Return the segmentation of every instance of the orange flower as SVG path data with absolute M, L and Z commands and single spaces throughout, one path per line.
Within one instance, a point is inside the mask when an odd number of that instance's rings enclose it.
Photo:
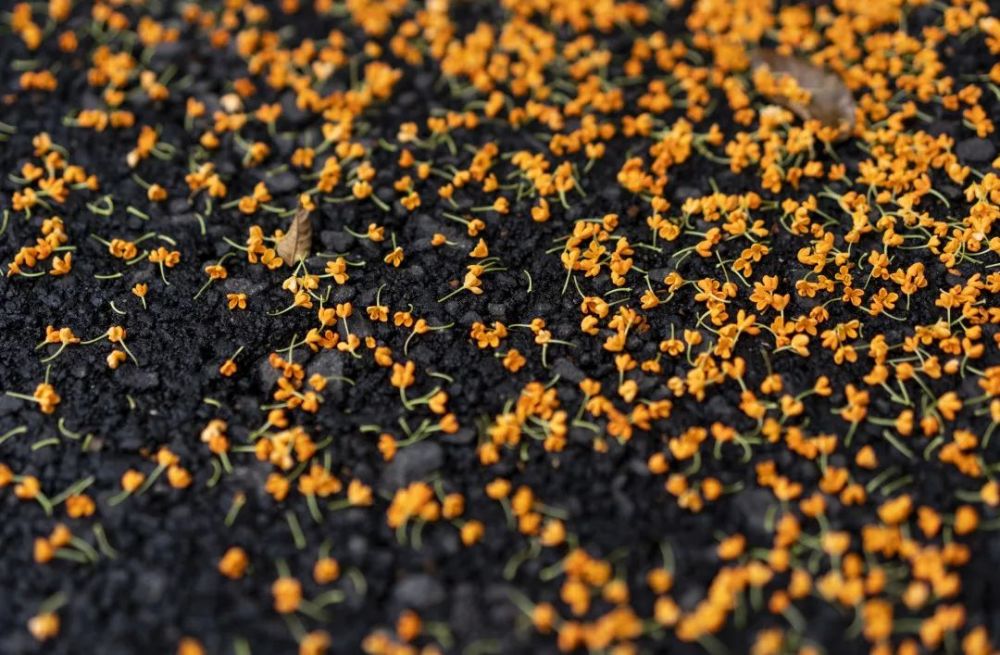
M 225 553 L 219 563 L 218 568 L 221 574 L 231 579 L 239 579 L 243 576 L 249 564 L 249 561 L 245 551 L 241 548 L 237 547 L 230 547 Z
M 142 472 L 132 469 L 128 469 L 123 475 L 121 479 L 121 485 L 124 491 L 131 493 L 135 492 L 144 482 L 146 480 L 146 476 Z
M 298 608 L 302 599 L 302 591 L 301 584 L 297 579 L 289 577 L 280 577 L 272 584 L 272 593 L 274 600 L 274 607 L 276 611 L 283 614 L 287 614 L 295 612 Z

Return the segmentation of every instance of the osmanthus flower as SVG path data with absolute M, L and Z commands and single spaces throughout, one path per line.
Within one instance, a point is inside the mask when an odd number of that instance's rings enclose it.
M 414 373 L 415 369 L 415 365 L 412 361 L 408 361 L 404 364 L 397 363 L 393 364 L 392 375 L 390 381 L 392 386 L 398 388 L 402 393 L 407 388 L 413 385 L 415 380 Z
M 274 602 L 274 608 L 278 613 L 285 614 L 290 614 L 295 612 L 299 607 L 302 601 L 302 590 L 301 583 L 295 578 L 289 576 L 285 576 L 277 579 L 272 585 L 271 589 Z
M 119 350 L 113 350 L 106 356 L 106 362 L 108 367 L 113 370 L 117 369 L 127 358 L 126 352 Z
M 144 283 L 138 283 L 133 286 L 131 290 L 132 294 L 139 298 L 145 310 L 147 308 L 146 301 L 146 296 L 148 292 L 148 285 Z
M 121 348 L 133 361 L 138 366 L 138 361 L 125 343 L 125 339 L 127 335 L 126 329 L 120 326 L 110 326 L 106 332 L 90 340 L 81 342 L 84 345 L 91 344 L 106 338 L 111 343 Z M 108 357 L 108 366 L 115 369 L 122 362 L 121 355 L 115 355 L 114 352 Z
M 50 325 L 47 325 L 45 339 L 35 347 L 37 349 L 49 344 L 60 344 L 58 350 L 50 356 L 41 360 L 44 363 L 53 360 L 62 353 L 66 346 L 80 343 L 80 339 L 73 333 L 72 329 L 68 327 L 64 327 L 57 329 Z
M 304 636 L 299 643 L 299 655 L 326 655 L 332 643 L 331 637 L 326 631 L 317 630 L 309 633 Z
M 489 256 L 489 249 L 487 244 L 484 239 L 480 238 L 474 248 L 469 253 L 469 257 L 481 259 Z
M 243 164 L 245 168 L 252 168 L 262 163 L 271 153 L 271 147 L 266 143 L 259 140 L 248 145 L 243 160 Z
M 34 542 L 33 554 L 36 563 L 46 563 L 52 560 L 56 555 L 57 551 L 71 544 L 74 538 L 69 528 L 62 524 L 57 524 L 53 529 L 48 537 L 37 537 Z
M 485 526 L 481 521 L 475 520 L 471 520 L 463 523 L 460 529 L 460 537 L 463 544 L 468 547 L 478 543 L 483 537 L 485 533 Z
M 243 577 L 249 565 L 249 559 L 244 549 L 236 546 L 228 548 L 220 560 L 218 565 L 218 569 L 221 574 L 226 577 L 235 580 Z
M 393 358 L 391 349 L 385 345 L 375 347 L 373 351 L 373 359 L 378 366 L 385 368 L 391 367 L 393 363 Z
M 205 650 L 201 643 L 196 639 L 192 637 L 182 637 L 178 643 L 176 655 L 205 655 Z
M 323 165 L 318 174 L 318 180 L 315 189 L 322 193 L 330 193 L 340 182 L 342 173 L 342 169 L 340 164 L 335 157 L 331 156 L 324 160 Z M 304 154 L 300 160 L 300 164 L 304 166 L 307 160 L 311 166 L 312 157 Z
M 373 493 L 371 487 L 356 479 L 349 483 L 347 491 L 347 500 L 351 506 L 360 507 L 373 505 Z
M 43 414 L 50 414 L 54 413 L 57 405 L 61 402 L 61 398 L 50 383 L 43 382 L 38 384 L 32 395 L 23 394 L 9 391 L 5 392 L 8 396 L 36 403 Z
M 237 366 L 234 360 L 230 358 L 228 359 L 220 366 L 219 371 L 220 374 L 225 377 L 230 377 L 237 372 Z
M 475 321 L 469 331 L 469 336 L 474 340 L 479 348 L 495 348 L 499 347 L 501 340 L 507 337 L 507 326 L 498 321 L 494 321 L 492 330 L 488 328 L 482 323 Z
M 400 204 L 411 213 L 421 206 L 421 197 L 415 190 L 411 190 L 400 200 Z
M 515 373 L 521 369 L 527 362 L 526 358 L 516 349 L 512 348 L 503 356 L 502 363 L 505 368 L 512 373 Z
M 235 360 L 244 349 L 244 346 L 240 346 L 234 353 L 234 354 L 225 360 L 221 366 L 220 364 L 219 373 L 224 377 L 230 377 L 237 372 L 238 368 Z
M 91 497 L 84 494 L 79 494 L 68 497 L 65 502 L 67 515 L 71 518 L 79 518 L 92 516 L 96 509 L 96 505 L 94 501 Z
M 247 297 L 245 293 L 232 292 L 234 293 L 226 293 L 227 303 L 227 308 L 230 310 L 245 310 L 247 306 Z
M 389 307 L 381 304 L 380 300 L 381 296 L 381 292 L 385 285 L 381 285 L 376 294 L 375 304 L 367 307 L 366 312 L 370 320 L 384 323 L 388 321 L 388 315 Z
M 166 201 L 168 197 L 168 191 L 162 186 L 160 184 L 154 183 L 147 188 L 147 197 L 149 201 L 157 203 Z
M 384 433 L 380 435 L 377 446 L 385 462 L 389 462 L 392 461 L 397 451 L 398 447 L 396 439 L 390 434 Z
M 326 264 L 325 271 L 326 275 L 323 277 L 332 277 L 338 285 L 343 285 L 351 278 L 347 270 L 347 260 L 343 257 L 339 257 L 334 260 L 330 261 Z
M 66 254 L 63 256 L 57 256 L 53 257 L 52 264 L 50 271 L 50 275 L 55 276 L 60 276 L 68 274 L 72 267 L 72 252 Z
M 402 612 L 397 620 L 396 628 L 396 632 L 401 641 L 408 643 L 411 642 L 419 636 L 423 629 L 423 625 L 419 616 L 413 610 L 406 610 Z
M 156 249 L 149 252 L 149 261 L 159 266 L 162 279 L 166 285 L 170 283 L 166 280 L 164 268 L 173 268 L 180 262 L 181 254 L 178 250 L 170 251 L 161 246 Z
M 411 518 L 418 517 L 426 521 L 436 521 L 440 515 L 440 505 L 434 498 L 434 490 L 425 482 L 417 481 L 397 491 L 387 511 L 387 524 L 393 528 L 402 528 Z
M 251 195 L 244 196 L 235 202 L 240 212 L 246 215 L 251 215 L 256 213 L 259 207 L 264 206 L 272 200 L 272 196 L 266 184 L 261 181 L 256 184 Z M 229 203 L 222 206 L 226 208 L 234 203 Z
M 446 325 L 434 326 L 430 326 L 425 319 L 421 318 L 415 321 L 410 334 L 404 343 L 403 351 L 404 355 L 408 354 L 408 346 L 410 341 L 414 336 L 424 334 L 433 331 L 447 330 L 454 326 L 454 323 L 450 323 Z
M 176 463 L 167 467 L 167 479 L 170 486 L 176 489 L 185 489 L 189 487 L 193 481 L 191 473 L 180 465 Z
M 321 465 L 314 462 L 306 473 L 299 477 L 298 491 L 307 498 L 312 497 L 315 503 L 315 497 L 324 498 L 340 492 L 343 487 L 342 482 L 328 470 Z
M 28 629 L 32 636 L 38 641 L 43 642 L 54 638 L 59 634 L 60 628 L 60 620 L 58 615 L 54 612 L 43 612 L 32 617 L 28 622 Z
M 221 258 L 218 262 L 209 265 L 205 267 L 204 271 L 208 279 L 195 295 L 193 299 L 197 299 L 208 287 L 211 283 L 217 280 L 225 280 L 228 276 L 228 270 L 222 265 L 223 261 L 232 253 L 229 253 Z
M 402 247 L 397 246 L 388 254 L 384 257 L 384 262 L 396 268 L 400 266 L 404 259 L 404 252 Z
M 485 492 L 489 498 L 500 501 L 505 499 L 509 496 L 512 489 L 512 485 L 509 480 L 502 478 L 497 478 L 489 482 L 485 487 Z
M 291 165 L 296 168 L 307 169 L 311 169 L 316 155 L 315 149 L 307 147 L 298 147 L 293 152 L 290 161 Z M 332 185 L 321 191 L 328 192 L 332 190 Z M 336 163 L 336 159 L 330 159 Z
M 110 500 L 109 504 L 117 504 L 123 501 L 133 494 L 139 491 L 143 486 L 147 479 L 145 474 L 135 469 L 130 469 L 123 473 L 120 482 L 122 488 L 121 492 Z
M 396 311 L 393 315 L 393 324 L 398 327 L 401 326 L 409 328 L 413 325 L 415 319 L 414 318 L 411 311 Z
M 316 328 L 311 328 L 307 333 L 303 341 L 313 352 L 318 352 L 319 348 L 326 349 L 331 349 L 337 347 L 340 342 L 340 335 L 332 330 L 326 330 L 322 332 Z
M 315 562 L 313 569 L 313 578 L 317 584 L 323 585 L 332 583 L 340 577 L 341 569 L 340 565 L 336 559 L 325 554 Z
M 38 197 L 34 189 L 27 187 L 22 190 L 14 192 L 12 196 L 12 206 L 15 211 L 29 211 L 38 204 Z
M 271 495 L 277 503 L 284 501 L 291 488 L 291 484 L 287 478 L 278 473 L 270 473 L 265 483 L 265 491 Z
M 211 452 L 221 457 L 225 455 L 229 449 L 229 439 L 226 433 L 228 425 L 223 419 L 212 419 L 201 432 L 200 439 L 202 443 L 206 444 Z

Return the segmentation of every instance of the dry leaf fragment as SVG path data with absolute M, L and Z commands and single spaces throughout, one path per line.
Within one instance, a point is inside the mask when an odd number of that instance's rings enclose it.
M 312 229 L 309 210 L 300 206 L 294 215 L 287 231 L 277 243 L 275 249 L 276 253 L 280 256 L 286 265 L 294 265 L 300 260 L 309 256 L 311 248 L 312 236 Z
M 800 57 L 782 55 L 773 50 L 761 49 L 752 54 L 752 64 L 754 72 L 762 68 L 768 69 L 776 80 L 786 76 L 794 80 L 799 88 L 809 93 L 810 99 L 808 103 L 800 103 L 782 95 L 775 95 L 771 99 L 785 106 L 804 120 L 816 119 L 825 125 L 838 128 L 840 139 L 848 136 L 853 129 L 855 121 L 855 102 L 850 91 L 839 76 L 816 66 Z

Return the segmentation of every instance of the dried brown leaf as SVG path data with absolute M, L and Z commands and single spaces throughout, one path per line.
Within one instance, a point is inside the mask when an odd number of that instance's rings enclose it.
M 287 231 L 277 243 L 274 250 L 282 259 L 286 265 L 294 265 L 300 260 L 308 257 L 311 251 L 312 239 L 312 228 L 309 210 L 300 206 L 294 215 Z
M 761 49 L 752 54 L 752 63 L 754 70 L 765 66 L 775 78 L 790 76 L 800 88 L 810 93 L 810 102 L 806 105 L 794 102 L 784 97 L 773 97 L 774 101 L 785 106 L 804 120 L 815 119 L 828 126 L 838 128 L 840 137 L 844 138 L 853 130 L 855 119 L 855 101 L 850 91 L 839 76 L 816 66 L 807 60 L 800 57 L 782 55 L 773 50 Z

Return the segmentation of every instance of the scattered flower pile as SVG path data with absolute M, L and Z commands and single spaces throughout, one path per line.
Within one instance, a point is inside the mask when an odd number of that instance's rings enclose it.
M 369 654 L 530 652 L 953 653 L 987 655 L 1000 643 L 1000 243 L 1000 16 L 983 0 L 839 0 L 831 4 L 736 0 L 275 1 L 51 0 L 11 4 L 0 16 L 0 262 L 0 364 L 1 652 L 68 652 L 103 642 L 111 652 Z M 828 87 L 810 88 L 810 70 Z

